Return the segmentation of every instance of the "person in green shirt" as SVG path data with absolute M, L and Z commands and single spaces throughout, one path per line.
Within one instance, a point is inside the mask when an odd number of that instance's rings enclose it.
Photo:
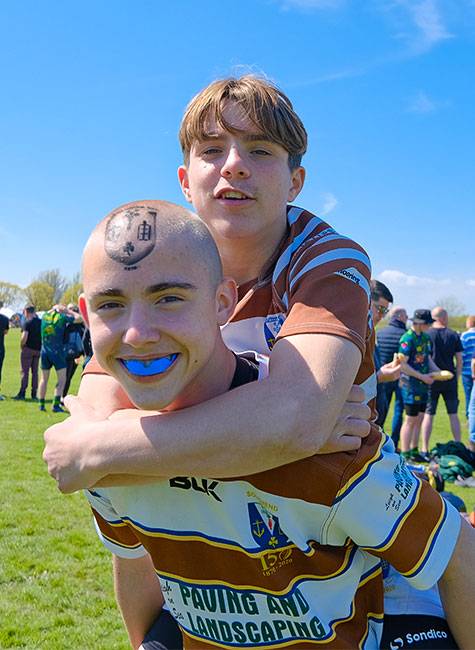
M 434 380 L 430 373 L 440 371 L 431 358 L 432 350 L 432 344 L 427 332 L 433 321 L 430 310 L 426 309 L 417 309 L 414 314 L 412 321 L 412 327 L 400 338 L 399 351 L 401 363 L 401 374 L 400 383 L 406 417 L 401 430 L 401 454 L 407 459 L 418 462 L 428 461 L 428 457 L 419 452 L 418 447 L 419 434 L 428 398 L 428 388 Z
M 59 304 L 43 314 L 41 324 L 42 345 L 41 350 L 41 378 L 39 388 L 40 411 L 45 411 L 45 397 L 51 368 L 54 367 L 57 375 L 57 382 L 55 388 L 52 412 L 63 412 L 60 402 L 66 379 L 67 357 L 66 347 L 64 341 L 67 324 L 83 321 L 81 316 L 78 312 L 72 311 L 63 305 Z

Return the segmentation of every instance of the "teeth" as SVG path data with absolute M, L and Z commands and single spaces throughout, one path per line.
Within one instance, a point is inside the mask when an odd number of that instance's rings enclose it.
M 151 376 L 161 374 L 170 368 L 178 356 L 176 353 L 168 356 L 155 359 L 149 359 L 145 360 L 133 359 L 121 360 L 122 363 L 130 374 L 141 376 Z
M 246 199 L 247 197 L 243 194 L 239 192 L 233 191 L 227 191 L 222 194 L 223 197 L 227 199 Z

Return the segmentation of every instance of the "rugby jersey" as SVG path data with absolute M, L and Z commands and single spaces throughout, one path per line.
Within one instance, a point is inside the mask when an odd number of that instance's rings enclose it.
M 177 476 L 150 485 L 91 489 L 86 494 L 94 513 L 97 531 L 105 546 L 118 556 L 131 559 L 150 553 L 168 608 L 182 629 L 185 648 L 241 647 L 262 648 L 296 647 L 379 648 L 383 608 L 382 572 L 379 557 L 388 561 L 417 588 L 429 588 L 442 575 L 453 550 L 460 524 L 460 514 L 426 483 L 413 475 L 393 449 L 391 439 L 373 432 L 358 452 L 316 456 L 252 476 L 227 480 Z
M 99 489 L 88 493 L 102 540 L 114 553 L 130 558 L 150 552 L 169 607 L 184 631 L 185 645 L 190 648 L 234 647 L 270 648 L 289 646 L 304 648 L 325 645 L 332 648 L 378 648 L 383 610 L 383 595 L 379 557 L 383 557 L 418 587 L 429 587 L 442 575 L 454 547 L 460 523 L 459 514 L 425 483 L 414 477 L 393 450 L 392 442 L 374 424 L 370 435 L 356 452 L 316 456 L 260 474 L 229 480 L 189 477 L 177 477 L 146 486 Z M 288 210 L 288 234 L 260 277 L 239 288 L 239 302 L 229 323 L 223 329 L 223 338 L 234 352 L 256 351 L 267 357 L 277 339 L 299 333 L 328 333 L 349 339 L 362 351 L 363 359 L 355 381 L 364 387 L 368 401 L 375 397 L 376 381 L 372 359 L 374 338 L 369 310 L 370 263 L 364 250 L 353 241 L 336 233 L 328 224 L 305 210 L 292 206 Z M 87 372 L 101 372 L 97 365 L 87 366 Z
M 460 338 L 463 346 L 462 362 L 462 374 L 472 376 L 471 367 L 471 361 L 475 354 L 475 328 L 471 328 L 461 334 Z

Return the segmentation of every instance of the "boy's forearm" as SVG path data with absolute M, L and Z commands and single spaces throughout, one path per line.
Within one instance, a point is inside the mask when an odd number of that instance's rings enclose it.
M 116 597 L 129 637 L 132 646 L 135 650 L 140 646 L 147 632 L 160 613 L 163 603 L 163 599 L 159 582 L 154 570 L 150 557 L 147 555 L 142 558 L 133 560 L 121 558 L 114 556 L 113 561 L 114 588 Z
M 317 427 L 309 425 L 308 433 L 314 435 L 313 450 L 298 434 L 298 404 L 292 404 L 292 399 L 286 394 L 286 409 L 277 409 L 272 382 L 266 379 L 261 382 L 243 386 L 212 400 L 178 412 L 136 418 L 113 420 L 98 425 L 95 438 L 99 445 L 92 454 L 105 474 L 131 474 L 157 476 L 172 476 L 179 475 L 228 477 L 259 472 L 311 455 L 317 450 L 319 432 Z M 321 431 L 322 445 L 325 436 Z M 289 435 L 293 428 L 296 435 Z M 102 426 L 102 435 L 98 434 Z

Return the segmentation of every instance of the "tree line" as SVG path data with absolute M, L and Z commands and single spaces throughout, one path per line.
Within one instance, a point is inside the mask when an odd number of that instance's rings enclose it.
M 28 303 L 34 305 L 38 311 L 44 311 L 50 309 L 54 304 L 61 303 L 65 304 L 72 303 L 77 303 L 78 297 L 82 290 L 82 286 L 79 273 L 75 274 L 71 280 L 66 279 L 60 272 L 59 269 L 49 269 L 38 274 L 28 286 L 23 288 L 15 284 L 0 280 L 0 299 L 4 304 L 4 306 L 15 309 Z

